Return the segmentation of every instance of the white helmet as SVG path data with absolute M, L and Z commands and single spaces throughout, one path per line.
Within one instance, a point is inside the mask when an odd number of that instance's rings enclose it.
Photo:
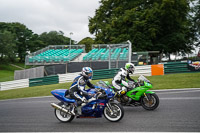
M 82 75 L 90 79 L 92 79 L 92 76 L 88 76 L 88 74 L 93 73 L 93 70 L 89 67 L 83 67 L 82 70 Z
M 135 67 L 133 63 L 126 63 L 125 68 L 128 72 L 133 74 L 135 70 Z

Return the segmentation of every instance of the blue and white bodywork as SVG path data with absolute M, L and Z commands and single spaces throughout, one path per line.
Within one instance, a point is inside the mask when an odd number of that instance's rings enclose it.
M 104 114 L 105 118 L 109 120 L 110 121 L 114 122 L 118 121 L 122 119 L 124 114 L 124 111 L 121 105 L 117 103 L 113 100 L 115 95 L 115 93 L 112 88 L 106 88 L 98 86 L 95 86 L 95 89 L 90 89 L 86 90 L 87 92 L 91 94 L 95 94 L 96 97 L 94 98 L 90 96 L 87 96 L 86 98 L 88 102 L 81 108 L 82 113 L 81 115 L 77 115 L 77 118 L 97 118 L 102 117 L 102 114 Z M 51 104 L 55 109 L 55 114 L 58 119 L 62 122 L 68 122 L 72 121 L 75 115 L 74 116 L 71 112 L 70 114 L 72 108 L 73 108 L 76 103 L 76 102 L 73 98 L 72 100 L 68 94 L 68 90 L 66 89 L 59 89 L 51 91 L 52 95 L 56 97 L 59 101 L 62 101 L 58 104 L 53 103 Z

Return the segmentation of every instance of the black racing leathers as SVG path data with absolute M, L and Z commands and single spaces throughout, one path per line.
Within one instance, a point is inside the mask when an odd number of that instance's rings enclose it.
M 77 105 L 79 106 L 83 103 L 81 102 L 84 102 L 84 97 L 87 96 L 88 96 L 87 90 L 86 92 L 85 89 L 85 85 L 86 85 L 91 88 L 95 88 L 93 84 L 91 84 L 88 78 L 82 75 L 81 75 L 77 77 L 76 77 L 73 82 L 71 86 L 69 91 L 70 97 L 76 100 L 77 101 Z

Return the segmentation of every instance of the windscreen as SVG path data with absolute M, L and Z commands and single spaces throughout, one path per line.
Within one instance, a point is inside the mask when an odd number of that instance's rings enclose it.
M 97 86 L 105 88 L 109 88 L 109 87 L 105 82 L 100 80 L 100 81 L 97 82 Z
M 150 82 L 147 78 L 142 75 L 137 79 L 140 81 L 144 81 L 150 83 Z

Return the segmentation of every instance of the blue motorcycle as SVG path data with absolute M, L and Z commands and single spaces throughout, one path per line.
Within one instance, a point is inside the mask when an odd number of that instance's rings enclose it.
M 103 114 L 106 119 L 112 122 L 116 122 L 121 120 L 123 118 L 124 114 L 124 110 L 122 106 L 114 100 L 115 93 L 113 89 L 108 87 L 104 82 L 101 81 L 97 82 L 98 86 L 95 86 L 95 89 L 89 89 L 86 91 L 90 94 L 95 95 L 95 99 L 91 96 L 86 97 L 87 101 L 87 103 L 81 107 L 81 115 L 77 114 L 76 115 L 72 114 L 71 110 L 76 108 L 76 102 L 74 99 L 70 98 L 69 93 L 67 89 L 59 89 L 51 91 L 52 95 L 56 97 L 56 98 L 62 102 L 57 103 L 59 104 L 51 103 L 51 104 L 55 109 L 55 115 L 58 120 L 62 122 L 71 122 L 75 117 L 78 118 L 101 118 Z

